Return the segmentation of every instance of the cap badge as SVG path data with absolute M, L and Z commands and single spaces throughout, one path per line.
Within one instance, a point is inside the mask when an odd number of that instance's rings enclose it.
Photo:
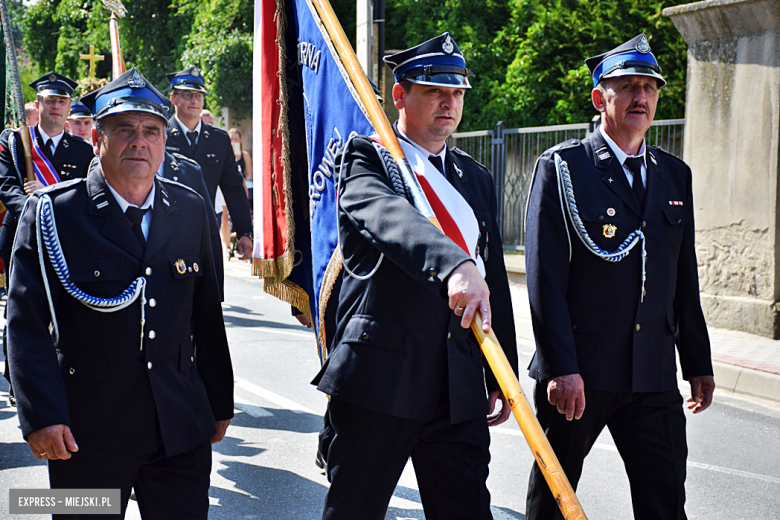
M 137 69 L 135 69 L 128 82 L 128 86 L 132 88 L 143 88 L 147 85 L 144 80 L 141 76 Z
M 176 263 L 175 264 L 178 274 L 182 275 L 185 274 L 187 269 L 185 261 L 182 259 L 178 259 Z
M 450 54 L 454 51 L 454 45 L 451 38 L 449 34 L 448 34 L 442 44 L 442 48 L 445 53 Z
M 651 50 L 650 46 L 646 37 L 643 33 L 636 45 L 636 50 L 641 53 L 645 54 L 650 52 Z
M 49 75 L 48 78 L 49 81 L 52 82 L 56 81 L 57 79 L 56 75 L 52 73 L 52 74 Z
M 604 237 L 609 238 L 613 238 L 617 229 L 616 225 L 610 224 L 606 224 L 604 225 L 603 226 L 603 233 Z

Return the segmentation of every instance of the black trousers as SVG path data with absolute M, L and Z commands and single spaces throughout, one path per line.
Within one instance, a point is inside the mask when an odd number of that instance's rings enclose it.
M 586 409 L 580 420 L 569 421 L 547 401 L 547 383 L 537 383 L 534 396 L 538 418 L 568 478 L 575 490 L 582 472 L 583 461 L 604 427 L 608 427 L 624 463 L 630 481 L 634 518 L 638 520 L 686 520 L 684 509 L 687 448 L 683 400 L 678 390 L 654 393 L 605 392 L 585 391 Z M 538 466 L 534 462 L 528 487 L 526 520 L 563 520 L 562 515 Z
M 53 460 L 48 463 L 51 489 L 121 489 L 121 515 L 53 515 L 53 520 L 96 520 L 124 518 L 132 487 L 134 491 L 143 520 L 206 520 L 208 516 L 211 463 L 211 443 L 205 444 L 177 456 L 166 457 L 161 446 L 158 453 L 118 457 L 98 457 L 80 456 L 76 452 L 70 460 Z
M 327 454 L 327 469 L 331 485 L 325 499 L 323 520 L 384 520 L 390 499 L 407 461 L 411 456 L 417 478 L 426 520 L 493 519 L 490 510 L 490 496 L 486 484 L 488 473 L 490 439 L 486 419 L 482 418 L 453 425 L 450 424 L 448 393 L 445 387 L 434 418 L 430 422 L 402 419 L 349 404 L 335 397 L 331 399 L 329 413 L 334 435 Z

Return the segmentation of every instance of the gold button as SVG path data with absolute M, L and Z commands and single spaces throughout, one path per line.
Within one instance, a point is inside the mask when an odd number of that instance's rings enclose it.
M 428 273 L 431 277 L 436 277 L 437 273 L 435 269 L 431 268 Z
M 152 369 L 153 365 L 151 361 L 150 360 L 147 364 L 147 368 L 150 370 Z
M 194 356 L 191 356 L 191 362 L 194 362 Z
M 452 333 L 448 332 L 447 339 L 451 339 L 451 334 Z
M 145 271 L 145 274 L 148 276 L 152 274 L 152 269 L 151 267 L 147 267 Z
M 156 300 L 153 298 L 149 300 L 149 303 L 150 307 L 155 307 L 156 305 Z
M 636 331 L 640 331 L 641 326 L 639 325 L 641 324 L 636 324 L 635 329 Z
M 69 374 L 72 375 L 76 374 L 75 373 L 75 369 L 71 367 L 69 370 Z
M 100 276 L 100 272 L 97 270 L 95 270 L 94 273 L 93 273 L 96 278 Z
M 680 224 L 682 221 L 683 220 L 679 219 L 677 220 L 677 224 Z
M 642 222 L 642 227 L 645 228 L 646 228 L 647 224 L 647 222 L 645 221 Z
M 150 330 L 148 335 L 149 337 L 149 339 L 155 339 L 156 335 L 156 332 L 154 330 Z
M 363 340 L 367 340 L 369 339 L 369 335 L 368 332 L 364 331 L 361 335 L 361 339 Z

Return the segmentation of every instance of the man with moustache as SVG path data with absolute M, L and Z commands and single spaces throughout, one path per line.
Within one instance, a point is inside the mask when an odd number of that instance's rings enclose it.
M 338 295 L 335 329 L 327 361 L 315 380 L 319 390 L 331 396 L 327 419 L 334 433 L 328 446 L 323 446 L 330 483 L 322 519 L 383 520 L 393 491 L 409 457 L 413 461 L 426 518 L 492 518 L 487 487 L 490 436 L 487 426 L 502 424 L 511 413 L 490 370 L 484 367 L 479 346 L 469 327 L 478 309 L 482 315 L 482 330 L 494 329 L 513 368 L 517 372 L 517 355 L 512 308 L 497 219 L 497 202 L 491 173 L 463 152 L 446 146 L 446 140 L 458 126 L 471 73 L 449 32 L 385 59 L 396 77 L 392 96 L 400 114 L 395 130 L 406 155 L 441 198 L 459 209 L 448 215 L 457 220 L 465 247 L 459 246 L 414 208 L 404 194 L 397 193 L 384 170 L 380 144 L 368 136 L 349 140 L 338 193 L 340 246 L 346 271 Z M 499 413 L 493 411 L 498 399 L 504 403 Z
M 535 397 L 537 416 L 570 482 L 576 488 L 585 458 L 604 427 L 608 427 L 624 463 L 631 486 L 634 518 L 652 520 L 685 520 L 686 420 L 676 375 L 675 344 L 684 378 L 690 382 L 689 409 L 698 414 L 711 404 L 715 386 L 708 335 L 700 302 L 695 251 L 691 169 L 681 160 L 645 142 L 644 136 L 653 121 L 660 90 L 666 83 L 644 33 L 616 48 L 586 60 L 593 79 L 592 101 L 603 122 L 595 133 L 582 141 L 574 139 L 553 147 L 539 158 L 529 198 L 526 232 L 527 282 L 537 349 L 529 369 L 536 382 Z M 528 485 L 527 520 L 559 519 L 563 518 L 538 466 L 534 464 Z
M 244 186 L 244 180 L 238 169 L 228 134 L 220 128 L 202 122 L 201 118 L 206 92 L 204 78 L 196 66 L 188 69 L 167 75 L 171 87 L 170 100 L 176 110 L 170 121 L 166 151 L 179 153 L 195 160 L 201 167 L 211 201 L 212 206 L 216 198 L 217 186 L 221 189 L 238 238 L 237 250 L 241 260 L 251 259 L 253 249 L 252 236 L 252 223 L 248 199 Z
M 168 100 L 134 68 L 106 86 L 82 98 L 95 116 L 93 143 L 99 162 L 86 178 L 59 184 L 33 194 L 22 218 L 14 248 L 8 324 L 11 373 L 17 391 L 22 432 L 35 458 L 47 460 L 52 489 L 120 489 L 122 516 L 133 488 L 143 518 L 207 519 L 211 445 L 221 440 L 233 415 L 233 378 L 209 236 L 210 211 L 204 200 L 191 189 L 156 175 L 165 155 Z M 93 518 L 84 514 L 67 518 Z

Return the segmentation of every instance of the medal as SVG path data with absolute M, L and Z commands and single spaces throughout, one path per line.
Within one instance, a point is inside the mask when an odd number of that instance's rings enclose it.
M 184 260 L 183 259 L 179 259 L 175 264 L 178 274 L 182 275 L 186 273 L 187 268 Z
M 603 226 L 603 233 L 604 237 L 609 238 L 613 238 L 617 229 L 616 225 L 610 224 L 606 224 L 604 225 Z

